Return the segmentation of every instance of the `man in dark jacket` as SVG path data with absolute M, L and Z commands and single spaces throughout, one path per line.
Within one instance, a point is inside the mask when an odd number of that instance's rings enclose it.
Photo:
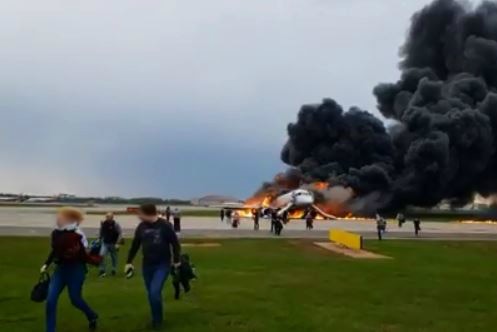
M 316 216 L 315 211 L 314 211 L 310 209 L 306 212 L 305 216 L 306 224 L 306 229 L 308 230 L 312 230 L 313 228 L 313 224 L 315 216 Z
M 180 266 L 180 244 L 171 224 L 158 217 L 157 209 L 155 205 L 149 204 L 145 204 L 139 207 L 138 215 L 141 221 L 136 229 L 129 253 L 125 270 L 125 274 L 130 278 L 133 274 L 134 269 L 132 262 L 141 246 L 142 247 L 143 261 L 142 272 L 147 292 L 152 315 L 152 328 L 161 329 L 163 319 L 162 290 L 165 282 L 171 270 L 171 261 L 176 268 Z
M 277 211 L 273 209 L 273 210 L 270 211 L 270 216 L 271 220 L 270 227 L 270 231 L 271 233 L 275 233 L 276 226 L 275 228 L 275 226 L 277 222 L 278 216 Z
M 180 208 L 175 208 L 172 213 L 173 219 L 173 226 L 174 230 L 176 233 L 180 233 L 181 231 L 181 211 L 178 209 Z
M 252 215 L 254 223 L 254 230 L 259 230 L 259 228 L 260 210 L 258 209 L 253 209 L 252 211 Z
M 100 255 L 103 259 L 99 269 L 100 273 L 99 274 L 100 277 L 106 277 L 106 256 L 109 255 L 111 259 L 112 268 L 111 272 L 112 276 L 116 274 L 117 265 L 118 261 L 118 252 L 120 243 L 122 239 L 122 230 L 119 224 L 115 221 L 113 213 L 107 213 L 105 220 L 101 222 L 100 231 L 100 240 L 101 246 Z
M 421 231 L 421 227 L 420 226 L 421 222 L 419 218 L 415 218 L 413 221 L 415 233 L 416 236 L 418 236 L 420 231 Z
M 275 209 L 272 214 L 272 225 L 274 228 L 274 234 L 278 236 L 280 236 L 283 229 L 284 219 L 283 220 L 284 216 L 283 215 L 279 215 L 277 211 Z

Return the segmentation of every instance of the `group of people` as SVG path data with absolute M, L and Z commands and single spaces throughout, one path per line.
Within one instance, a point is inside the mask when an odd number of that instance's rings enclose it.
M 271 210 L 269 213 L 271 220 L 271 225 L 270 232 L 275 234 L 279 236 L 283 228 L 284 223 L 288 222 L 288 213 L 285 213 L 280 216 L 277 212 L 277 210 Z M 222 223 L 224 220 L 234 228 L 238 228 L 240 224 L 241 217 L 239 211 L 228 208 L 224 208 L 220 210 L 220 219 Z M 253 222 L 253 229 L 257 232 L 260 228 L 260 219 L 263 215 L 262 213 L 262 209 L 257 209 L 255 208 L 251 210 L 251 215 Z
M 418 217 L 414 217 L 416 218 L 413 218 L 413 223 L 415 235 L 418 236 L 420 231 L 421 231 L 421 221 Z M 407 223 L 407 220 L 403 213 L 398 213 L 396 217 L 398 223 L 398 227 L 401 228 L 406 221 Z
M 387 223 L 386 219 L 382 217 L 379 213 L 376 213 L 376 221 L 377 235 L 379 240 L 382 240 L 387 228 Z M 417 217 L 413 219 L 413 224 L 414 228 L 415 236 L 419 236 L 419 234 L 421 230 L 421 220 Z M 404 225 L 403 224 L 407 222 L 407 220 L 403 213 L 398 213 L 396 217 L 396 219 L 398 223 L 398 227 L 400 228 Z
M 56 218 L 56 227 L 51 235 L 51 250 L 40 272 L 46 274 L 52 263 L 56 265 L 51 276 L 46 301 L 46 332 L 56 332 L 56 311 L 58 299 L 63 289 L 67 287 L 72 305 L 84 313 L 88 321 L 90 331 L 95 331 L 97 327 L 98 315 L 82 297 L 82 290 L 86 275 L 88 264 L 100 266 L 100 275 L 105 277 L 105 261 L 103 257 L 110 255 L 112 263 L 112 274 L 116 275 L 117 259 L 117 254 L 122 238 L 122 230 L 112 214 L 107 214 L 106 218 L 101 224 L 100 234 L 101 246 L 100 252 L 96 254 L 91 252 L 87 238 L 80 228 L 80 224 L 83 220 L 83 214 L 75 208 L 63 208 L 58 211 Z M 159 329 L 163 322 L 162 289 L 170 273 L 183 270 L 190 260 L 181 255 L 181 247 L 173 225 L 166 219 L 161 217 L 155 205 L 149 204 L 143 204 L 138 210 L 137 214 L 140 222 L 135 231 L 127 259 L 124 273 L 129 278 L 133 276 L 135 269 L 132 263 L 140 248 L 143 256 L 142 272 L 151 312 L 153 328 Z M 175 288 L 179 285 L 181 278 L 176 278 Z M 181 281 L 186 291 L 190 287 Z
M 271 223 L 270 232 L 275 234 L 276 236 L 280 236 L 285 224 L 288 222 L 288 213 L 286 212 L 282 214 L 279 214 L 278 211 L 273 209 L 268 213 L 270 213 Z
M 284 226 L 289 220 L 289 215 L 288 210 L 282 213 L 278 213 L 278 210 L 272 209 L 267 209 L 263 214 L 263 210 L 259 208 L 255 208 L 251 210 L 251 217 L 253 221 L 253 229 L 257 232 L 260 228 L 260 219 L 265 215 L 269 216 L 271 224 L 270 225 L 270 232 L 280 236 Z M 221 208 L 219 215 L 221 222 L 225 221 L 234 228 L 239 228 L 241 216 L 239 212 L 230 208 Z M 304 212 L 304 217 L 307 230 L 312 230 L 314 227 L 314 221 L 317 215 L 316 211 L 312 209 L 309 209 Z
M 238 211 L 232 211 L 234 210 L 227 208 L 229 209 L 221 209 L 220 212 L 220 218 L 222 223 L 226 219 L 227 224 L 231 226 L 233 228 L 238 228 L 240 224 L 241 217 Z

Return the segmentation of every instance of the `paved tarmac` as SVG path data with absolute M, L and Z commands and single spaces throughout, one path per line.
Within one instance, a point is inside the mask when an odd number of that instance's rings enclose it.
M 182 228 L 181 237 L 186 238 L 271 238 L 275 236 L 269 232 L 270 224 L 268 220 L 261 220 L 259 231 L 253 231 L 253 222 L 248 219 L 243 219 L 239 228 L 233 229 L 225 222 L 221 222 L 218 218 L 200 217 L 184 217 L 182 221 Z M 422 232 L 418 238 L 423 239 L 488 240 L 497 240 L 497 224 L 483 223 L 434 222 L 422 222 Z M 319 220 L 315 221 L 313 230 L 309 231 L 305 230 L 305 222 L 301 220 L 293 220 L 283 229 L 282 238 L 297 238 L 326 239 L 330 228 L 337 228 L 357 232 L 367 239 L 376 238 L 376 228 L 374 220 L 345 220 L 329 221 Z M 47 236 L 53 228 L 53 220 L 50 218 L 34 219 L 25 218 L 18 222 L 0 219 L 0 236 Z M 414 239 L 415 237 L 412 223 L 407 223 L 400 229 L 393 220 L 388 225 L 385 239 Z M 116 219 L 122 225 L 125 237 L 131 237 L 138 222 L 135 216 L 121 216 Z M 82 227 L 89 237 L 93 237 L 97 235 L 100 220 L 102 216 L 88 216 Z

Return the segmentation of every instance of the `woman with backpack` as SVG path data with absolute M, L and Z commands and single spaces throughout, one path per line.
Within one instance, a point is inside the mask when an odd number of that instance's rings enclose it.
M 89 307 L 82 297 L 82 289 L 87 271 L 86 263 L 97 264 L 100 262 L 99 256 L 95 257 L 90 256 L 87 252 L 88 242 L 84 233 L 80 230 L 79 226 L 83 219 L 83 215 L 79 210 L 72 208 L 61 208 L 57 214 L 56 227 L 51 236 L 51 251 L 45 263 L 41 269 L 41 273 L 46 273 L 47 269 L 53 263 L 57 264 L 51 277 L 46 304 L 46 332 L 56 332 L 56 311 L 58 299 L 63 289 L 67 287 L 69 295 L 72 305 L 83 312 L 88 320 L 90 331 L 96 331 L 98 315 Z

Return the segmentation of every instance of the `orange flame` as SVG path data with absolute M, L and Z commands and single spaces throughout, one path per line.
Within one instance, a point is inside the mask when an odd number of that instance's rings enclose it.
M 311 184 L 311 187 L 316 190 L 325 190 L 329 188 L 329 183 L 327 182 L 315 182 Z
M 497 224 L 497 220 L 459 220 L 458 222 L 460 223 L 467 224 Z
M 247 208 L 260 207 L 266 208 L 270 207 L 271 204 L 273 200 L 273 196 L 266 194 L 259 194 L 261 195 L 257 195 L 250 198 L 245 201 L 245 206 L 246 204 Z
M 270 207 L 271 203 L 273 199 L 271 196 L 266 196 L 262 202 L 262 207 L 266 208 Z
M 252 218 L 253 216 L 253 214 L 252 209 L 248 209 L 248 208 L 246 209 L 238 210 L 238 212 L 241 218 Z

